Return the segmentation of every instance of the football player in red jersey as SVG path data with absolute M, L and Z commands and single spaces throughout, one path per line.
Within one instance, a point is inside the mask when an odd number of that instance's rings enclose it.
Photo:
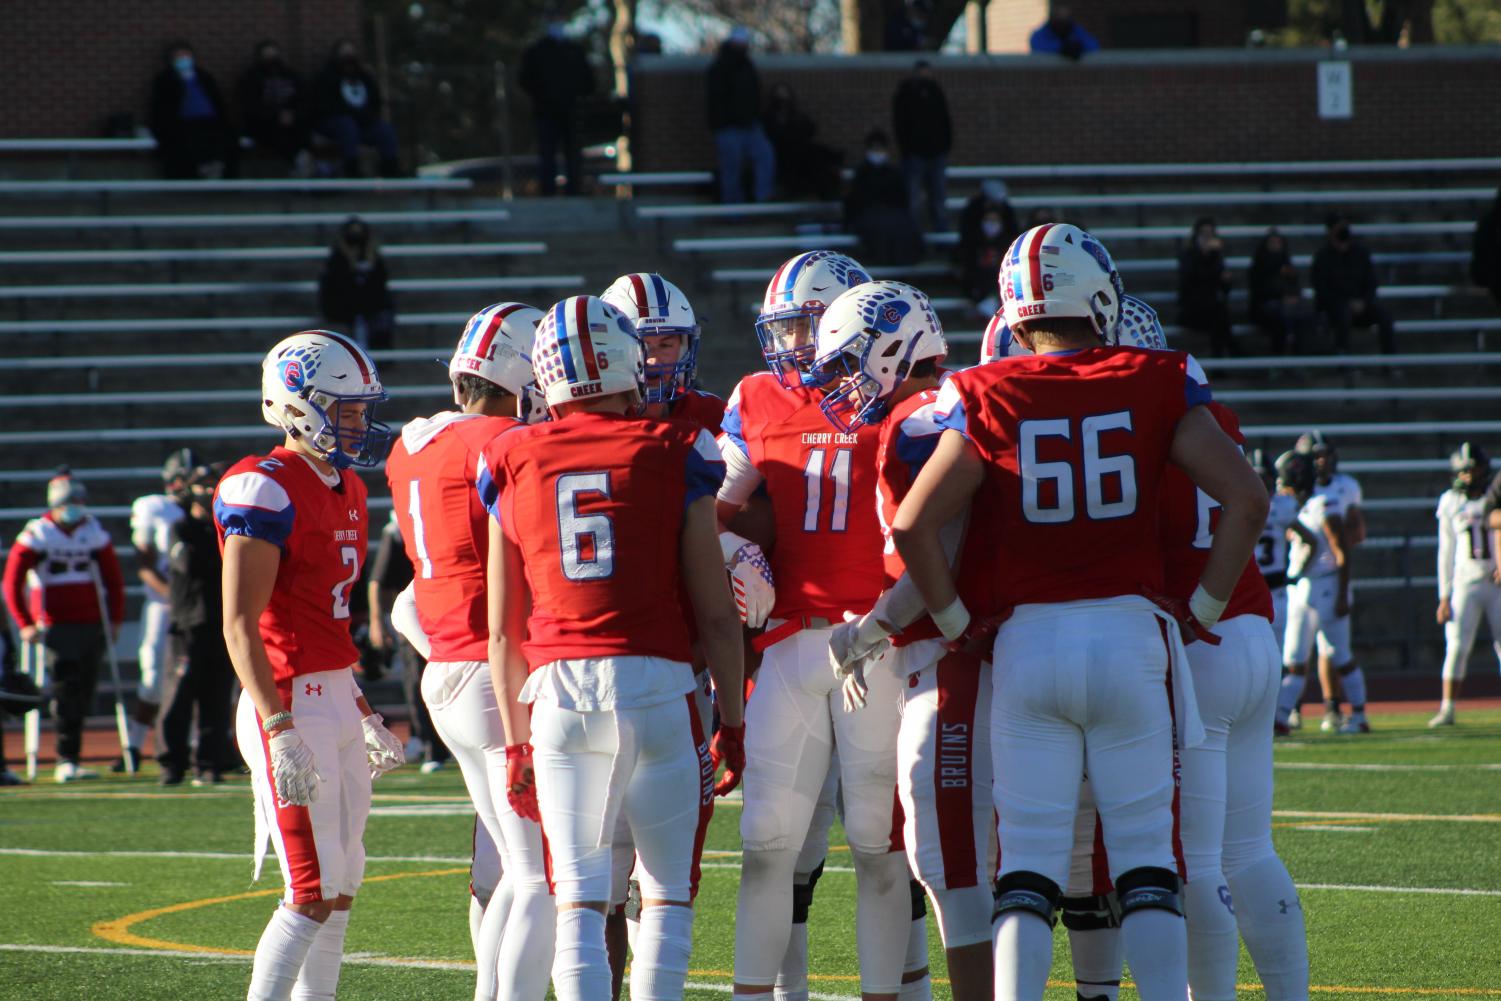
M 988 1001 L 992 987 L 990 924 L 994 859 L 988 728 L 991 665 L 973 653 L 945 650 L 889 538 L 889 525 L 903 497 L 943 432 L 932 418 L 948 345 L 926 294 L 902 282 L 876 281 L 857 286 L 838 297 L 819 321 L 817 370 L 834 373 L 835 385 L 821 406 L 835 429 L 846 432 L 871 423 L 880 428 L 877 462 L 878 513 L 884 537 L 885 587 L 872 610 L 834 628 L 830 636 L 830 657 L 849 697 L 858 700 L 865 685 L 865 666 L 891 644 L 895 672 L 903 681 L 898 749 L 898 792 L 903 810 L 903 835 L 909 866 L 935 903 L 955 1001 Z M 954 525 L 954 547 L 963 519 Z
M 215 495 L 214 515 L 223 553 L 224 634 L 242 690 L 236 728 L 241 752 L 252 775 L 257 823 L 257 876 L 267 834 L 274 844 L 286 890 L 257 946 L 248 996 L 253 1001 L 281 1001 L 292 996 L 331 999 L 335 993 L 352 899 L 363 878 L 363 835 L 374 777 L 403 763 L 402 745 L 373 713 L 351 674 L 359 656 L 349 634 L 349 601 L 367 552 L 366 487 L 350 468 L 375 466 L 383 456 L 390 432 L 373 420 L 375 404 L 387 398 L 371 358 L 349 338 L 329 331 L 306 331 L 282 340 L 262 364 L 262 417 L 285 433 L 285 442 L 265 456 L 248 456 L 226 472 Z
M 900 991 L 911 923 L 911 899 L 904 858 L 893 840 L 899 681 L 887 664 L 867 672 L 869 706 L 857 714 L 846 706 L 828 663 L 828 631 L 846 615 L 868 611 L 882 588 L 881 538 L 875 503 L 875 457 L 880 430 L 872 425 L 844 433 L 832 430 L 821 409 L 824 393 L 812 387 L 816 320 L 840 293 L 869 279 L 857 262 L 825 250 L 798 255 L 782 266 L 769 283 L 757 329 L 770 371 L 742 378 L 729 400 L 721 440 L 728 471 L 719 499 L 720 521 L 728 524 L 764 482 L 772 506 L 776 543 L 770 562 L 776 588 L 747 725 L 747 759 L 741 827 L 744 854 L 736 923 L 735 998 L 764 999 L 772 993 L 783 961 L 806 914 L 810 865 L 820 862 L 831 812 L 817 811 L 836 742 L 847 835 L 857 876 L 857 940 L 865 998 L 894 999 Z M 744 542 L 731 536 L 725 552 Z
M 533 354 L 536 379 L 554 420 L 500 436 L 485 449 L 479 489 L 491 506 L 489 583 L 490 663 L 507 737 L 509 799 L 520 814 L 541 820 L 549 841 L 558 906 L 554 986 L 560 1001 L 607 1001 L 612 990 L 603 929 L 611 891 L 611 835 L 623 810 L 635 841 L 643 906 L 632 971 L 631 996 L 652 1001 L 682 998 L 691 946 L 691 883 L 701 797 L 714 788 L 711 749 L 695 705 L 689 634 L 680 603 L 661 597 L 686 593 L 692 605 L 699 641 L 719 695 L 722 727 L 714 742 L 732 772 L 743 771 L 741 636 L 717 549 L 713 500 L 724 472 L 711 436 L 686 422 L 659 423 L 635 417 L 645 380 L 641 344 L 628 318 L 600 299 L 580 295 L 554 305 L 540 324 Z
M 1053 916 L 1068 875 L 1080 774 L 1089 773 L 1122 914 L 1122 936 L 1139 992 L 1147 1001 L 1181 1001 L 1187 990 L 1186 935 L 1179 906 L 1180 864 L 1173 838 L 1174 747 L 1204 740 L 1177 625 L 1201 632 L 1216 625 L 1263 527 L 1268 501 L 1259 479 L 1205 408 L 1210 396 L 1198 365 L 1187 354 L 1110 348 L 1121 310 L 1120 280 L 1103 245 L 1074 226 L 1054 224 L 1029 229 L 1009 250 L 1000 276 L 1006 323 L 1022 346 L 1037 353 L 957 374 L 945 382 L 936 409 L 945 433 L 899 510 L 892 530 L 897 546 L 934 622 L 951 642 L 967 634 L 972 614 L 957 591 L 939 533 L 987 481 L 993 489 L 990 589 L 975 621 L 1008 615 L 997 636 L 991 723 L 993 768 L 1001 861 L 994 922 L 996 999 L 1041 999 L 1051 964 Z M 1163 562 L 1156 518 L 1167 463 L 1176 464 L 1223 507 L 1211 554 L 1188 603 L 1162 598 Z M 1155 594 L 1171 611 L 1169 618 L 1146 595 Z
M 448 367 L 458 411 L 448 411 L 406 423 L 385 467 L 401 535 L 414 569 L 413 592 L 420 631 L 431 648 L 421 690 L 438 731 L 457 759 L 481 824 L 502 854 L 502 884 L 485 909 L 476 938 L 476 1001 L 494 999 L 501 984 L 506 999 L 541 1001 L 547 989 L 556 913 L 546 876 L 540 828 L 515 813 L 505 795 L 505 738 L 489 673 L 485 570 L 488 554 L 487 511 L 476 489 L 480 453 L 496 436 L 523 425 L 534 390 L 531 352 L 540 310 L 507 301 L 484 308 L 468 321 Z

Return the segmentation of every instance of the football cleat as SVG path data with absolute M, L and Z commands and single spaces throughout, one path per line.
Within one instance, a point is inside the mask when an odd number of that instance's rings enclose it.
M 1370 732 L 1370 727 L 1363 712 L 1354 712 L 1339 727 L 1338 732 L 1342 734 L 1362 734 Z
M 1294 730 L 1301 729 L 1303 722 L 1300 710 L 1295 708 L 1289 712 L 1286 723 L 1289 729 Z
M 1441 710 L 1426 724 L 1430 728 L 1437 728 L 1447 726 L 1451 727 L 1455 725 L 1455 715 L 1452 706 Z
M 1341 714 L 1337 711 L 1330 710 L 1325 712 L 1321 724 L 1321 730 L 1326 733 L 1343 732 L 1342 726 L 1346 723 Z

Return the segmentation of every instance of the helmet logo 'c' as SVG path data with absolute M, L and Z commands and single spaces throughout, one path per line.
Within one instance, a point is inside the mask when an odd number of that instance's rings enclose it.
M 302 388 L 303 382 L 303 372 L 301 362 L 297 359 L 286 359 L 281 364 L 281 373 L 283 384 L 290 390 L 296 391 Z

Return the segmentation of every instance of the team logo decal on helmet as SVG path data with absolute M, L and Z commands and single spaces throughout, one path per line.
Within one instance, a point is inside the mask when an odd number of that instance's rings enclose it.
M 858 285 L 836 298 L 819 321 L 816 359 L 812 366 L 830 386 L 819 406 L 834 428 L 846 433 L 882 419 L 888 411 L 890 399 L 918 361 L 943 358 L 948 353 L 941 326 L 926 294 L 907 284 L 891 281 L 878 281 Z

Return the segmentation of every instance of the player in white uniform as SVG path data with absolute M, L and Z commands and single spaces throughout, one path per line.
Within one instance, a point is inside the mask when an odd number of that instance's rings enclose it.
M 137 767 L 145 741 L 156 721 L 160 706 L 164 700 L 169 643 L 170 612 L 167 573 L 171 526 L 185 517 L 186 477 L 200 462 L 191 448 L 183 448 L 171 453 L 164 463 L 161 473 L 165 493 L 142 496 L 132 503 L 130 524 L 132 542 L 138 556 L 138 575 L 145 589 L 138 653 L 139 678 L 135 708 L 128 726 L 129 749 L 123 753 L 133 756 Z M 124 755 L 111 769 L 117 772 L 125 770 Z
M 1365 537 L 1365 524 L 1361 508 L 1362 494 L 1359 484 L 1352 476 L 1337 472 L 1338 455 L 1334 446 L 1318 429 L 1299 436 L 1294 449 L 1310 456 L 1313 461 L 1316 480 L 1313 492 L 1315 496 L 1326 498 L 1329 511 L 1340 516 L 1343 527 L 1342 543 L 1348 564 L 1353 567 L 1353 550 Z M 1345 721 L 1340 710 L 1341 696 L 1349 697 L 1343 690 L 1342 680 L 1343 674 L 1322 644 L 1319 648 L 1319 676 L 1327 707 L 1320 727 L 1326 732 L 1340 731 Z M 1368 729 L 1362 716 L 1361 723 L 1347 732 L 1363 732 Z M 1354 603 L 1347 585 L 1346 604 Z
M 1268 491 L 1270 506 L 1267 522 L 1256 549 L 1256 560 L 1271 592 L 1274 611 L 1273 628 L 1279 652 L 1283 645 L 1287 622 L 1287 598 L 1289 551 L 1292 533 L 1305 531 L 1297 520 L 1298 504 L 1290 492 L 1278 483 L 1275 470 L 1261 449 L 1254 449 L 1249 456 Z
M 1437 508 L 1438 534 L 1437 578 L 1439 597 L 1436 619 L 1445 629 L 1446 649 L 1442 675 L 1442 702 L 1439 712 L 1429 723 L 1429 727 L 1451 726 L 1455 723 L 1454 700 L 1458 697 L 1482 616 L 1486 619 L 1491 632 L 1493 649 L 1501 660 L 1501 587 L 1495 580 L 1496 561 L 1487 524 L 1484 495 L 1490 476 L 1490 460 L 1483 450 L 1467 441 L 1449 458 L 1454 476 L 1453 487 L 1442 495 Z

